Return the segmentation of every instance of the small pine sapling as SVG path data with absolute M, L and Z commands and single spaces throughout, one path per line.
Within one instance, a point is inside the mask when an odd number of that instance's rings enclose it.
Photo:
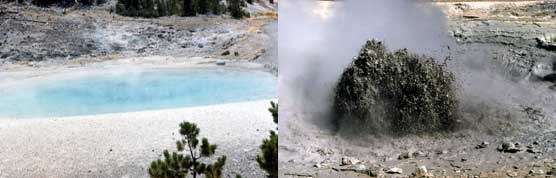
M 261 169 L 265 170 L 268 174 L 269 178 L 278 178 L 278 134 L 274 131 L 270 131 L 270 137 L 267 139 L 263 139 L 263 143 L 260 147 L 262 152 L 256 159 Z M 275 123 L 278 123 L 278 104 L 271 101 L 271 107 L 268 109 L 271 114 Z
M 160 159 L 152 162 L 148 171 L 150 176 L 153 178 L 184 178 L 190 175 L 195 178 L 199 175 L 204 174 L 206 178 L 221 178 L 224 165 L 227 157 L 223 156 L 219 157 L 216 162 L 210 164 L 206 164 L 200 161 L 201 158 L 208 158 L 214 155 L 217 145 L 210 144 L 206 138 L 201 139 L 201 143 L 200 147 L 198 137 L 200 130 L 194 123 L 184 122 L 179 125 L 180 127 L 179 134 L 184 137 L 176 142 L 177 152 L 173 152 L 170 154 L 168 150 L 164 150 L 164 160 Z

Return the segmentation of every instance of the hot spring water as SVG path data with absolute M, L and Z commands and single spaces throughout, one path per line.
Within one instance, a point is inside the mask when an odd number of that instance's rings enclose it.
M 0 86 L 0 118 L 19 118 L 56 117 L 137 111 L 207 105 L 276 98 L 276 78 L 270 74 L 258 71 L 250 71 L 214 69 L 200 69 L 186 70 L 164 69 L 162 70 L 127 71 L 106 71 L 60 74 L 15 82 L 7 86 Z

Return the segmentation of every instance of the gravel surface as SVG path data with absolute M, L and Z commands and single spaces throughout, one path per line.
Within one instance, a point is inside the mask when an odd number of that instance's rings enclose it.
M 175 142 L 178 137 L 178 123 L 185 121 L 194 122 L 201 128 L 201 137 L 206 137 L 212 142 L 218 145 L 217 155 L 226 154 L 228 158 L 225 170 L 227 176 L 231 177 L 238 173 L 246 177 L 263 177 L 264 173 L 257 165 L 255 158 L 259 151 L 258 147 L 264 138 L 268 137 L 268 131 L 276 128 L 268 111 L 269 101 L 254 101 L 248 102 L 165 110 L 147 111 L 61 118 L 28 119 L 16 120 L 6 119 L 0 120 L 0 170 L 0 177 L 20 178 L 35 177 L 69 177 L 148 177 L 147 170 L 150 162 L 160 157 L 164 149 L 175 150 Z

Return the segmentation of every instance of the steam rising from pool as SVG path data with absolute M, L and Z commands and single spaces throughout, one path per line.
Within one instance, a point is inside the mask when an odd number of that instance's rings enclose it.
M 252 71 L 204 69 L 186 70 L 163 69 L 157 70 L 102 71 L 79 73 L 59 74 L 39 79 L 30 79 L 5 88 L 0 87 L 0 118 L 16 118 L 55 117 L 137 111 L 196 106 L 267 99 L 273 99 L 276 95 L 276 78 L 267 72 Z

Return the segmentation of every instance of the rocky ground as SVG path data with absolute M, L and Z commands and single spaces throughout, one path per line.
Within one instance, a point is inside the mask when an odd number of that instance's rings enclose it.
M 349 135 L 339 134 L 333 129 L 318 123 L 323 120 L 302 119 L 315 117 L 315 113 L 309 113 L 297 108 L 288 108 L 287 104 L 282 104 L 280 128 L 280 177 L 545 177 L 556 176 L 556 143 L 554 90 L 549 76 L 555 72 L 553 67 L 556 56 L 553 46 L 556 23 L 555 17 L 556 4 L 552 2 L 530 1 L 496 1 L 464 2 L 450 1 L 434 2 L 446 15 L 448 22 L 448 31 L 455 43 L 446 46 L 449 56 L 449 65 L 456 75 L 458 87 L 464 91 L 462 95 L 462 110 L 467 126 L 452 133 L 442 134 L 403 136 L 405 137 Z
M 259 62 L 266 64 L 268 69 L 276 71 L 276 55 L 270 55 L 276 43 L 276 24 L 276 5 L 265 3 L 248 5 L 247 10 L 252 14 L 252 18 L 240 20 L 234 20 L 227 16 L 203 16 L 183 18 L 174 16 L 152 19 L 123 17 L 112 12 L 114 2 L 110 1 L 105 5 L 86 8 L 42 8 L 31 6 L 18 6 L 14 3 L 0 4 L 0 64 L 13 64 L 34 66 L 55 65 L 62 65 L 68 63 L 84 63 L 129 57 L 158 55 L 184 57 L 208 57 L 229 60 L 245 60 Z

